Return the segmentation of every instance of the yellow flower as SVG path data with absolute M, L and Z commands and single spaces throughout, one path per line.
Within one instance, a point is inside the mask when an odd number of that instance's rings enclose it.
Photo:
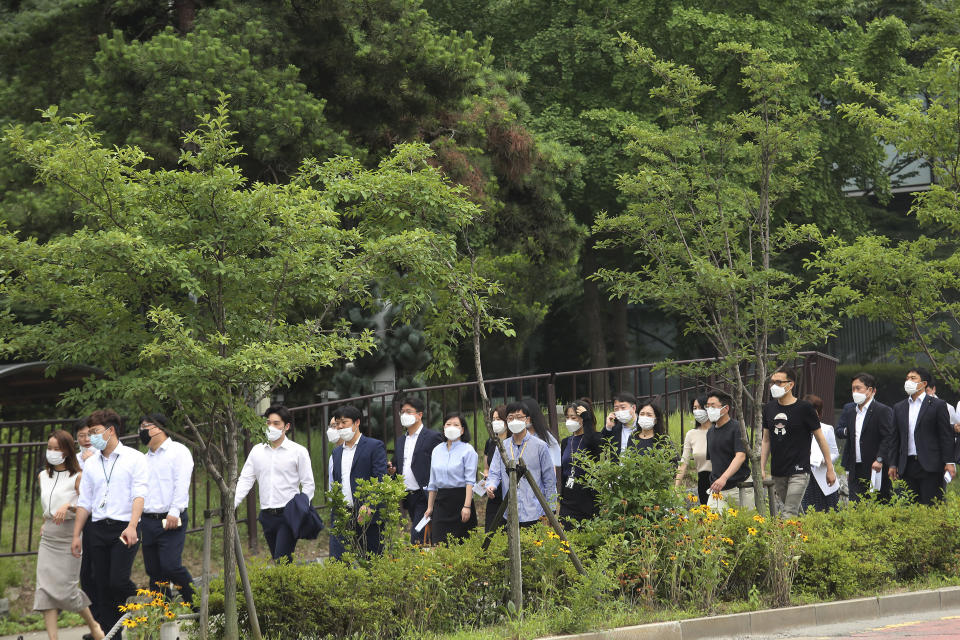
M 722 541 L 730 545 L 732 545 L 735 543 L 734 542 L 731 538 L 727 537 L 723 537 L 725 538 L 722 538 Z
M 736 509 L 731 508 L 727 510 L 727 514 L 732 517 L 736 517 L 738 513 Z
M 538 540 L 534 540 L 533 543 L 534 545 L 538 547 L 542 546 L 542 541 Z
M 729 566 L 729 562 L 725 560 L 721 559 L 722 564 L 725 566 Z
M 807 535 L 803 535 L 802 538 L 803 542 L 807 542 L 808 541 L 808 537 Z
M 753 516 L 753 520 L 759 523 L 761 523 L 765 522 L 765 520 L 762 516 L 758 515 Z
M 712 553 L 712 550 L 708 548 L 703 548 L 702 551 L 703 553 L 708 555 Z
M 126 619 L 122 621 L 122 625 L 128 628 L 133 628 L 137 626 L 137 622 L 132 619 Z
M 148 618 L 145 616 L 139 616 L 141 617 L 137 617 L 136 620 L 139 623 L 143 623 L 147 622 Z
M 168 619 L 172 619 L 176 617 L 174 613 L 171 611 L 167 611 L 165 614 L 165 615 Z
M 754 536 L 757 534 L 757 529 L 750 527 L 748 530 L 749 535 Z

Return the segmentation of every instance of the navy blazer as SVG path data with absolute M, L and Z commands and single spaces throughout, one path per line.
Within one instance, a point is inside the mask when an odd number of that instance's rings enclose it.
M 861 462 L 870 465 L 879 458 L 885 466 L 892 463 L 889 450 L 892 444 L 893 428 L 893 410 L 888 406 L 879 402 L 874 398 L 868 407 L 864 419 L 860 438 Z M 842 461 L 842 465 L 852 477 L 855 470 L 856 458 L 856 404 L 850 401 L 844 407 L 835 429 L 837 441 L 846 440 Z
M 357 479 L 383 478 L 387 471 L 387 461 L 385 445 L 382 441 L 361 435 L 357 443 L 350 472 L 351 495 L 356 495 Z M 334 482 L 341 482 L 341 463 L 343 452 L 343 445 L 338 445 L 332 453 L 333 462 L 332 469 L 333 469 L 332 478 Z
M 301 492 L 295 495 L 284 507 L 283 514 L 284 519 L 297 539 L 315 539 L 324 526 L 323 521 L 312 506 L 307 495 Z
M 954 463 L 954 432 L 949 420 L 949 414 L 946 402 L 926 394 L 918 414 L 914 435 L 918 460 L 922 468 L 929 473 L 943 472 L 944 464 Z M 893 409 L 895 426 L 889 464 L 896 467 L 901 476 L 905 468 L 908 454 L 909 420 L 909 409 L 908 398 L 896 403 Z
M 433 449 L 446 440 L 443 435 L 428 428 L 424 425 L 417 439 L 411 463 L 413 473 L 418 485 L 422 488 L 429 484 L 431 462 Z M 404 451 L 406 440 L 406 429 L 403 434 L 397 439 L 393 463 L 398 475 L 402 478 L 403 470 Z

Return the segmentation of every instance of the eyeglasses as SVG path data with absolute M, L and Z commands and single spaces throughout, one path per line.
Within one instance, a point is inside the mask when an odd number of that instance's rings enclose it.
M 507 418 L 508 421 L 512 421 L 516 420 L 525 421 L 526 417 L 527 416 L 521 413 L 514 413 L 508 415 Z
M 787 379 L 782 379 L 776 380 L 772 379 L 770 380 L 771 384 L 781 385 L 789 383 L 791 381 Z

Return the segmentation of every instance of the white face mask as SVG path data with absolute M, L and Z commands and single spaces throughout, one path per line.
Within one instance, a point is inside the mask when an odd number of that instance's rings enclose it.
M 48 450 L 46 452 L 46 459 L 48 463 L 54 466 L 60 465 L 64 462 L 65 458 L 63 453 L 59 451 Z
M 910 380 L 906 380 L 904 384 L 904 389 L 907 394 L 911 396 L 917 392 L 919 385 L 917 382 Z
M 706 410 L 707 416 L 710 422 L 716 423 L 720 418 L 722 414 L 722 407 L 719 408 L 715 407 L 708 407 Z
M 631 424 L 633 415 L 631 409 L 624 409 L 615 411 L 615 418 L 622 423 L 627 425 Z
M 637 420 L 637 425 L 643 430 L 648 430 L 653 429 L 656 423 L 656 419 L 654 417 L 644 416 L 639 416 Z
M 502 433 L 506 430 L 506 423 L 502 420 L 492 420 L 492 428 L 494 433 L 498 435 Z
M 773 399 L 778 399 L 784 396 L 787 390 L 783 387 L 778 385 L 771 385 L 770 390 L 770 394 Z
M 444 434 L 447 439 L 452 441 L 458 439 L 462 435 L 462 431 L 460 427 L 454 426 L 444 426 Z
M 400 422 L 403 427 L 409 427 L 415 424 L 417 421 L 416 415 L 412 414 L 402 413 L 400 416 Z
M 283 436 L 284 431 L 271 426 L 269 426 L 266 431 L 267 439 L 272 442 L 277 440 Z
M 336 443 L 340 441 L 340 436 L 338 427 L 328 427 L 326 433 L 329 443 Z
M 514 434 L 518 434 L 522 432 L 526 431 L 527 427 L 526 422 L 522 420 L 513 420 L 508 423 L 508 427 L 510 431 Z
M 355 433 L 353 427 L 346 427 L 338 429 L 340 439 L 344 442 L 348 442 L 353 439 Z
M 708 419 L 708 411 L 701 409 L 693 409 L 693 415 L 695 419 L 698 424 L 702 424 L 708 421 L 713 421 Z
M 858 392 L 853 392 L 852 395 L 853 402 L 857 405 L 862 405 L 866 401 L 867 397 L 866 393 Z
M 567 429 L 571 434 L 575 433 L 580 430 L 581 426 L 577 420 L 571 420 L 569 419 L 565 421 L 565 425 Z

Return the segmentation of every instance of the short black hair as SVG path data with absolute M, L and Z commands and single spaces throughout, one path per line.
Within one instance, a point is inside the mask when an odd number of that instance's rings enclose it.
M 876 380 L 874 376 L 868 373 L 864 372 L 859 372 L 851 379 L 851 383 L 859 380 L 868 388 L 876 388 Z
M 624 391 L 618 391 L 612 395 L 612 402 L 625 402 L 636 406 L 639 411 L 639 404 L 636 397 L 632 394 L 628 392 Z
M 362 420 L 362 412 L 353 405 L 341 405 L 343 406 L 337 407 L 333 413 L 333 417 L 337 419 L 345 418 L 358 423 Z
M 518 411 L 522 411 L 525 417 L 530 417 L 529 409 L 523 402 L 515 401 L 508 404 L 505 409 L 505 414 L 504 419 L 505 421 L 507 416 Z
M 449 412 L 444 418 L 443 422 L 445 426 L 447 421 L 453 418 L 457 418 L 459 420 L 460 424 L 463 429 L 463 433 L 460 438 L 460 442 L 469 443 L 470 441 L 470 435 L 467 423 L 463 415 L 458 412 Z
M 401 400 L 400 407 L 407 405 L 412 407 L 419 413 L 423 413 L 425 409 L 425 403 L 420 397 L 411 395 L 406 397 Z
M 664 414 L 660 407 L 652 399 L 637 404 L 637 413 L 648 406 L 651 407 L 655 415 L 655 424 L 653 430 L 655 436 L 662 436 L 666 435 L 666 427 Z
M 282 405 L 272 405 L 264 412 L 263 417 L 267 418 L 272 414 L 276 414 L 280 417 L 284 424 L 291 424 L 291 414 L 288 408 Z
M 732 408 L 732 397 L 728 394 L 722 391 L 714 391 L 707 394 L 706 398 L 716 397 L 722 406 L 727 406 Z
M 917 373 L 921 380 L 927 383 L 927 386 L 933 386 L 933 377 L 929 370 L 923 367 L 918 366 L 910 368 L 907 373 Z
M 152 413 L 141 416 L 138 426 L 146 422 L 160 428 L 165 434 L 169 435 L 168 428 L 168 419 L 163 413 Z
M 793 367 L 786 365 L 782 365 L 776 369 L 773 373 L 783 373 L 787 378 L 791 382 L 796 383 L 797 379 L 797 375 L 795 370 Z
M 87 426 L 91 427 L 96 425 L 100 425 L 106 428 L 114 428 L 115 433 L 118 438 L 123 435 L 122 419 L 113 409 L 109 409 L 96 410 L 87 417 L 86 422 Z

